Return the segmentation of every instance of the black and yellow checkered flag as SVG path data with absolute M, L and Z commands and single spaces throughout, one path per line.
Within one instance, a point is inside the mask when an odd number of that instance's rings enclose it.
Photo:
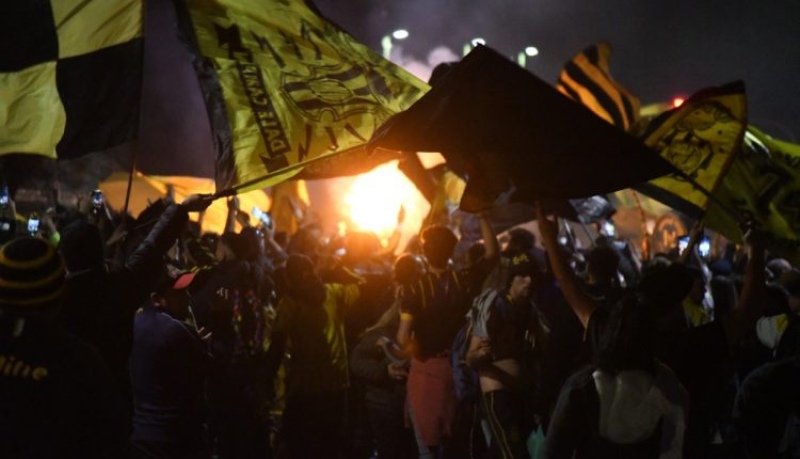
M 138 123 L 142 70 L 143 0 L 25 0 L 0 2 L 0 155 L 16 153 L 41 155 L 53 158 L 70 158 L 105 149 L 133 139 Z

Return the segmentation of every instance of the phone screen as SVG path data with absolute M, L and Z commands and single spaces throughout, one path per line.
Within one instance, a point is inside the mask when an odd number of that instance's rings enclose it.
M 703 237 L 703 239 L 699 242 L 698 247 L 698 252 L 701 257 L 706 258 L 710 255 L 711 249 L 711 241 L 709 237 Z
M 689 236 L 682 236 L 678 238 L 678 248 L 679 254 L 681 254 L 685 251 L 688 246 L 688 245 L 690 238 Z
M 32 218 L 34 217 L 28 219 L 27 228 L 29 233 L 34 234 L 39 231 L 39 219 L 37 218 Z

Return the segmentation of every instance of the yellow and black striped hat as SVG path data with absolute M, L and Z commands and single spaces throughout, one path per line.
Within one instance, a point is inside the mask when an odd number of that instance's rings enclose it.
M 26 236 L 14 239 L 0 248 L 0 306 L 25 307 L 35 307 L 50 304 L 59 298 L 64 287 L 65 271 L 62 259 L 54 247 L 43 239 Z

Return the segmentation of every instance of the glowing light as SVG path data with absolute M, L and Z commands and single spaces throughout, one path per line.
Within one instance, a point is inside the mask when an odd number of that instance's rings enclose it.
M 683 98 L 677 97 L 679 98 L 674 98 L 672 102 L 673 102 L 673 107 L 677 108 L 678 107 L 682 105 L 685 101 L 685 99 Z
M 526 56 L 532 57 L 537 56 L 539 53 L 539 49 L 533 46 L 529 46 L 524 49 Z
M 481 38 L 475 38 L 471 40 L 471 43 L 473 47 L 477 47 L 479 45 L 486 45 L 486 43 L 485 39 Z
M 397 225 L 397 218 L 401 205 L 406 208 L 406 218 L 404 224 L 404 229 L 418 228 L 424 216 L 427 203 L 411 181 L 397 169 L 397 162 L 393 161 L 357 177 L 351 184 L 344 197 L 344 202 L 350 222 L 349 229 L 374 232 L 383 240 L 389 237 Z
M 409 34 L 408 30 L 402 29 L 398 29 L 393 32 L 392 35 L 393 38 L 398 40 L 402 40 L 408 38 Z

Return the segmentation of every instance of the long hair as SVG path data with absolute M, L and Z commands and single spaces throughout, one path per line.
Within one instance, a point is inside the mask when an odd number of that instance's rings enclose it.
M 607 320 L 599 338 L 595 342 L 595 365 L 602 371 L 613 374 L 627 370 L 643 370 L 653 372 L 655 368 L 655 321 L 651 304 L 637 295 L 627 295 L 615 304 L 611 309 Z

